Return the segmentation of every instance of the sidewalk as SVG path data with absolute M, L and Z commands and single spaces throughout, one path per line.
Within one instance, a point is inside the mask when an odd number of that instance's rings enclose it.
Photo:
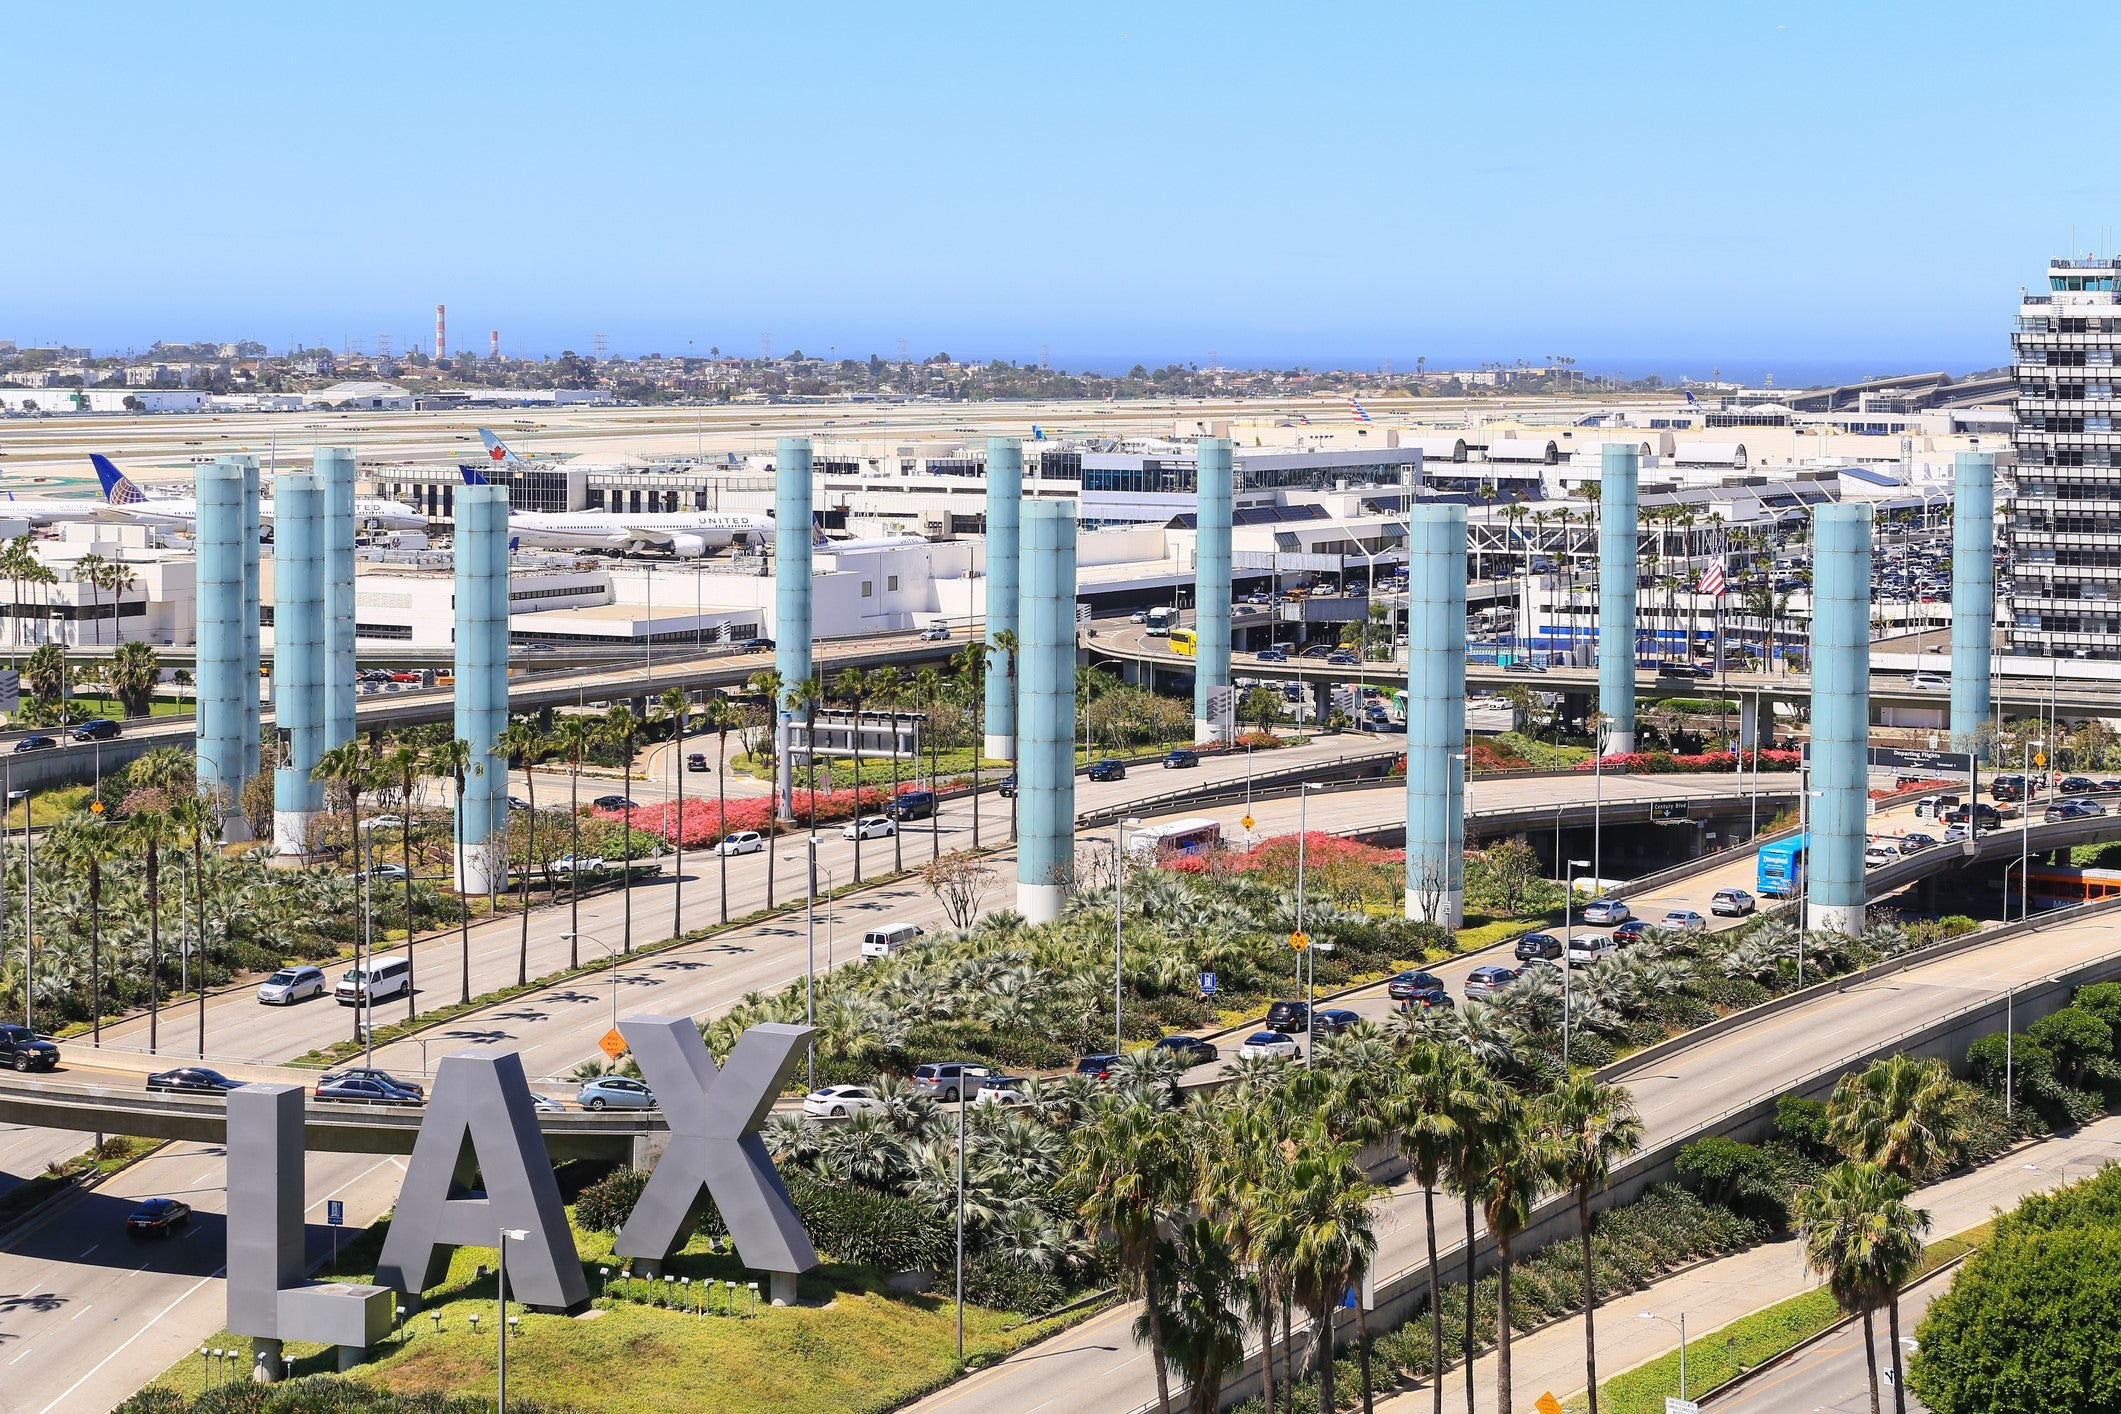
M 1708 1263 L 1601 1304 L 1597 1313 L 1599 1367 L 1602 1380 L 1672 1352 L 1678 1340 L 1672 1325 L 1637 1317 L 1647 1311 L 1674 1322 L 1684 1312 L 1690 1338 L 1698 1339 L 1743 1316 L 1813 1289 L 1819 1283 L 1804 1265 L 1801 1245 L 1789 1239 Z M 2032 1192 L 2089 1175 L 2101 1162 L 2121 1158 L 2121 1115 L 2102 1119 L 2073 1134 L 2019 1149 L 1988 1166 L 1920 1189 L 1911 1201 L 1931 1213 L 1931 1241 L 1977 1225 Z M 1512 1343 L 1514 1414 L 1529 1410 L 1544 1391 L 1563 1399 L 1584 1389 L 1584 1341 L 1581 1317 L 1569 1317 L 1517 1337 Z M 1491 1350 L 1474 1363 L 1477 1414 L 1496 1414 L 1495 1357 Z M 1432 1408 L 1433 1395 L 1425 1384 L 1377 1403 L 1379 1409 L 1412 1414 Z M 1446 1375 L 1447 1407 L 1463 1407 L 1463 1373 L 1455 1368 Z

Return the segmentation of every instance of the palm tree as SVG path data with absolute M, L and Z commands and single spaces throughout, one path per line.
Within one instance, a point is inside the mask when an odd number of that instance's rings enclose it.
M 1904 1200 L 1914 1190 L 1906 1179 L 1877 1163 L 1845 1162 L 1799 1193 L 1795 1207 L 1809 1267 L 1824 1276 L 1840 1308 L 1863 1318 L 1871 1414 L 1879 1414 L 1880 1400 L 1873 1314 L 1881 1304 L 1888 1307 L 1895 1410 L 1905 1414 L 1904 1385 L 1900 1364 L 1897 1292 L 1921 1262 L 1923 1233 L 1929 1225 L 1928 1212 L 1908 1207 Z
M 362 739 L 358 735 L 323 752 L 312 772 L 312 777 L 329 782 L 345 792 L 349 803 L 351 843 L 356 879 L 361 877 L 362 836 L 360 826 L 360 796 L 372 781 L 372 766 L 363 753 Z M 360 1039 L 362 1011 L 368 1008 L 354 1007 L 353 1038 Z M 407 955 L 409 960 L 413 951 L 408 943 Z
M 899 668 L 887 665 L 869 673 L 869 687 L 872 698 L 890 714 L 889 738 L 891 751 L 891 799 L 896 800 L 900 786 L 898 731 L 898 709 L 902 705 L 906 688 L 906 679 Z M 901 833 L 895 828 L 892 833 L 895 873 L 903 873 L 904 867 Z
M 1283 1232 L 1297 1296 L 1310 1313 L 1317 1356 L 1320 1414 L 1333 1414 L 1335 1403 L 1332 1316 L 1344 1292 L 1362 1277 L 1376 1251 L 1371 1212 L 1379 1190 L 1369 1183 L 1356 1159 L 1356 1144 L 1337 1140 L 1317 1125 L 1298 1142 L 1272 1223 Z M 1362 1356 L 1367 1407 L 1368 1352 L 1365 1332 Z
M 709 701 L 705 726 L 716 733 L 718 749 L 716 775 L 718 800 L 716 829 L 718 838 L 727 834 L 726 813 L 726 752 L 728 733 L 739 724 L 738 714 L 732 704 L 715 696 Z M 723 923 L 728 923 L 728 854 L 717 846 L 721 891 L 720 916 Z
M 102 569 L 100 587 L 113 596 L 113 628 L 114 642 L 123 647 L 124 642 L 122 628 L 123 594 L 139 583 L 138 576 L 122 561 L 110 561 Z
M 1498 1304 L 1496 1385 L 1498 1409 L 1513 1409 L 1511 1351 L 1512 1323 L 1510 1303 L 1512 1241 L 1529 1222 L 1530 1210 L 1545 1185 L 1555 1157 L 1543 1129 L 1543 1119 L 1535 1109 L 1521 1106 L 1512 1099 L 1494 1132 L 1486 1166 L 1478 1179 L 1478 1194 L 1485 1222 L 1497 1245 Z
M 178 824 L 166 810 L 148 809 L 133 812 L 126 824 L 128 844 L 142 856 L 145 899 L 147 905 L 150 942 L 150 963 L 148 985 L 150 1016 L 150 1054 L 155 1053 L 158 1043 L 160 968 L 160 867 L 162 851 L 179 841 Z
M 78 584 L 87 586 L 91 590 L 90 599 L 91 619 L 96 621 L 95 642 L 100 645 L 101 636 L 100 621 L 94 610 L 101 608 L 98 594 L 104 586 L 104 571 L 108 562 L 98 553 L 91 551 L 78 558 L 73 569 L 73 579 Z
M 855 720 L 852 733 L 855 782 L 853 816 L 857 823 L 861 817 L 860 799 L 861 785 L 861 719 L 864 703 L 873 689 L 866 673 L 853 666 L 842 670 L 830 684 L 830 695 L 848 703 Z M 862 882 L 861 854 L 862 833 L 857 828 L 853 841 L 852 877 L 856 886 Z
M 652 714 L 659 719 L 669 719 L 673 725 L 672 750 L 675 758 L 676 800 L 675 827 L 670 831 L 675 850 L 673 877 L 673 940 L 682 936 L 683 837 L 684 831 L 683 819 L 685 762 L 683 749 L 686 722 L 691 706 L 689 694 L 681 687 L 672 687 L 661 694 L 651 708 Z
M 206 1000 L 208 988 L 207 966 L 208 962 L 204 913 L 205 842 L 208 832 L 218 828 L 219 816 L 212 800 L 194 789 L 175 800 L 168 810 L 179 832 L 190 841 L 192 860 L 199 986 L 198 1031 L 199 1053 L 202 1061 L 205 1055 Z
M 640 721 L 628 707 L 623 704 L 609 708 L 601 722 L 603 738 L 620 749 L 624 779 L 630 780 L 635 747 Z M 633 807 L 629 791 L 624 797 L 626 804 L 623 811 L 624 837 L 622 843 L 623 873 L 622 882 L 623 912 L 623 953 L 630 956 L 632 934 L 631 887 L 633 882 L 632 859 L 633 836 L 632 817 Z
M 141 640 L 118 645 L 114 653 L 110 670 L 110 685 L 119 703 L 121 715 L 128 717 L 143 717 L 151 714 L 154 689 L 159 681 L 159 657 L 152 646 Z
M 1005 677 L 1008 693 L 1007 711 L 1009 724 L 1009 760 L 1012 775 L 1018 770 L 1019 742 L 1017 719 L 1016 675 L 1020 641 L 1016 632 L 998 629 L 991 637 L 991 651 L 1004 654 Z M 1017 802 L 1020 792 L 1011 795 L 1010 812 L 1010 837 L 1013 843 L 1017 835 Z M 982 663 L 982 688 L 984 688 L 984 663 Z M 982 708 L 982 728 L 984 715 Z
M 500 734 L 491 754 L 501 758 L 504 772 L 512 760 L 521 758 L 526 776 L 527 832 L 523 871 L 523 890 L 519 952 L 518 987 L 527 985 L 527 963 L 530 929 L 530 874 L 532 862 L 536 859 L 536 834 L 537 818 L 534 771 L 536 757 L 544 742 L 535 717 L 513 717 Z
M 0 576 L 9 579 L 13 589 L 13 610 L 9 634 L 10 666 L 15 668 L 22 635 L 21 585 L 41 566 L 35 556 L 34 537 L 27 533 L 8 541 L 0 554 Z
M 1959 1115 L 1954 1082 L 1940 1060 L 1917 1060 L 1897 1055 L 1875 1062 L 1864 1071 L 1842 1076 L 1828 1103 L 1827 1140 L 1853 1160 L 1876 1163 L 1910 1182 L 1946 1163 L 1963 1141 L 1964 1121 Z
M 780 715 L 783 710 L 784 679 L 778 670 L 766 669 L 753 674 L 748 680 L 750 690 L 765 697 L 767 704 L 769 735 L 773 757 L 773 806 L 765 829 L 766 879 L 766 908 L 770 912 L 775 905 L 777 842 L 783 807 L 779 786 L 781 769 L 785 766 L 789 773 L 790 797 L 786 804 L 792 816 L 793 759 L 783 760 L 788 745 L 780 728 Z M 726 862 L 724 868 L 724 888 L 726 901 Z
M 938 732 L 939 710 L 945 695 L 945 681 L 939 669 L 931 666 L 920 669 L 915 675 L 913 685 L 915 695 L 928 719 L 929 773 L 928 785 L 931 790 L 939 790 L 938 769 Z M 939 812 L 931 818 L 931 859 L 939 858 Z M 974 802 L 975 819 L 977 814 L 977 796 L 975 792 Z M 977 751 L 973 767 L 977 776 Z
M 1614 1162 L 1634 1153 L 1641 1145 L 1644 1130 L 1630 1095 L 1624 1087 L 1599 1083 L 1590 1074 L 1576 1073 L 1564 1080 L 1542 1105 L 1543 1129 L 1556 1143 L 1554 1177 L 1573 1192 L 1577 1209 L 1585 1321 L 1585 1361 L 1590 1414 L 1597 1414 L 1597 1376 L 1594 1319 L 1596 1296 L 1592 1258 L 1591 1195 L 1608 1187 Z
M 90 923 L 90 1004 L 93 1044 L 100 1044 L 100 1022 L 104 1010 L 100 982 L 100 919 L 103 890 L 103 867 L 124 855 L 126 842 L 100 814 L 84 814 L 71 818 L 53 832 L 54 852 L 62 869 L 70 873 L 79 870 L 85 880 Z
M 1445 1174 L 1448 1183 L 1463 1199 L 1465 1288 L 1469 1294 L 1476 1290 L 1474 1266 L 1475 1243 L 1474 1209 L 1499 1151 L 1506 1147 L 1517 1124 L 1518 1100 L 1483 1070 L 1470 1068 L 1472 1083 L 1463 1100 L 1456 1127 L 1449 1140 Z M 1473 1365 L 1476 1347 L 1475 1302 L 1468 1297 L 1462 1338 L 1467 1414 L 1474 1414 L 1475 1395 Z
M 553 743 L 570 764 L 570 886 L 569 969 L 579 967 L 579 910 L 581 870 L 578 866 L 580 857 L 580 822 L 579 791 L 580 771 L 585 757 L 596 739 L 596 725 L 593 719 L 580 715 L 569 715 L 557 719 L 552 734 Z
M 971 704 L 973 793 L 972 798 L 972 849 L 980 848 L 980 822 L 981 765 L 984 754 L 984 708 L 986 643 L 970 643 L 950 658 L 950 666 L 957 673 L 967 701 Z
M 484 770 L 483 762 L 474 762 L 471 744 L 462 738 L 451 738 L 430 747 L 423 766 L 428 774 L 453 778 L 455 788 L 453 820 L 455 879 L 460 905 L 461 971 L 461 1004 L 470 1002 L 468 914 L 469 893 L 468 889 L 464 811 L 469 775 Z M 408 956 L 412 950 L 408 942 Z
M 1432 1340 L 1432 1387 L 1434 1414 L 1441 1414 L 1444 1396 L 1444 1363 L 1435 1195 L 1461 1145 L 1463 1132 L 1482 1125 L 1489 1100 L 1483 1077 L 1464 1050 L 1422 1037 L 1409 1045 L 1403 1058 L 1400 1091 L 1391 1108 L 1399 1131 L 1399 1145 L 1413 1177 L 1423 1190 L 1427 1238 L 1428 1311 Z
M 1170 1400 L 1161 1322 L 1162 1297 L 1158 1285 L 1158 1228 L 1163 1215 L 1176 1205 L 1189 1177 L 1189 1146 L 1173 1113 L 1142 1099 L 1127 1101 L 1114 1098 L 1100 1105 L 1078 1130 L 1066 1182 L 1081 1195 L 1078 1211 L 1091 1231 L 1111 1230 L 1118 1244 L 1121 1266 L 1142 1284 L 1152 1363 L 1156 1371 L 1159 1411 L 1169 1414 Z
M 826 705 L 826 689 L 822 678 L 814 676 L 788 685 L 785 696 L 788 710 L 804 718 L 804 760 L 807 773 L 808 809 L 808 828 L 813 834 L 817 828 L 818 760 L 815 727 L 817 712 Z M 793 767 L 790 762 L 791 781 Z
M 423 764 L 423 757 L 416 733 L 389 737 L 390 749 L 386 755 L 378 746 L 375 768 L 378 781 L 388 780 L 399 787 L 401 810 L 408 824 L 401 832 L 401 863 L 403 871 L 403 905 L 406 933 L 408 974 L 412 970 L 414 925 L 412 831 L 416 791 Z M 409 976 L 406 991 L 409 1022 L 417 1013 L 414 980 Z

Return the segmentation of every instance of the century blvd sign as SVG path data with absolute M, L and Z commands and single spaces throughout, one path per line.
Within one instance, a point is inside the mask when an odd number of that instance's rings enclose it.
M 372 1286 L 304 1281 L 303 1090 L 291 1085 L 245 1085 L 228 1097 L 228 1330 L 253 1338 L 253 1378 L 271 1379 L 280 1371 L 280 1342 L 291 1339 L 339 1346 L 343 1365 L 389 1332 L 397 1304 L 411 1306 L 443 1277 L 458 1246 L 494 1246 L 510 1230 L 510 1295 L 536 1309 L 571 1312 L 587 1304 L 589 1292 L 519 1055 L 515 1051 L 469 1047 L 440 1061 Z M 769 1273 L 775 1303 L 793 1301 L 795 1277 L 817 1265 L 817 1255 L 757 1132 L 813 1029 L 766 1023 L 747 1030 L 719 1069 L 689 1017 L 639 1015 L 619 1026 L 669 1124 L 670 1138 L 635 1209 L 614 1243 L 617 1254 L 643 1262 L 661 1261 L 682 1248 L 712 1202 L 747 1265 Z

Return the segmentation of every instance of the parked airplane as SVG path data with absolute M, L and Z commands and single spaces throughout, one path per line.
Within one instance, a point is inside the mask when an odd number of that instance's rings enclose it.
M 9 492 L 4 506 L 0 506 L 0 519 L 20 519 L 35 527 L 39 527 L 71 522 L 91 522 L 105 519 L 105 505 L 101 501 L 77 498 L 19 498 Z
M 863 539 L 833 540 L 819 530 L 813 535 L 812 550 L 833 553 L 851 553 L 896 548 L 925 542 L 925 537 L 911 534 L 890 535 Z
M 172 527 L 190 527 L 197 519 L 196 497 L 150 497 L 100 453 L 90 456 L 106 501 L 97 519 L 133 521 Z M 355 497 L 354 509 L 357 521 L 389 530 L 418 530 L 426 528 L 427 520 L 416 508 L 388 499 Z M 273 501 L 269 498 L 260 498 L 260 520 L 269 526 L 273 519 Z
M 623 552 L 666 551 L 678 557 L 697 558 L 734 544 L 740 536 L 752 544 L 769 541 L 775 524 L 769 515 L 701 511 L 625 512 L 595 510 L 575 512 L 511 512 L 508 525 L 511 541 L 524 547 L 552 549 L 603 549 Z M 490 485 L 478 468 L 459 466 L 466 485 Z M 517 459 L 502 445 L 500 460 Z

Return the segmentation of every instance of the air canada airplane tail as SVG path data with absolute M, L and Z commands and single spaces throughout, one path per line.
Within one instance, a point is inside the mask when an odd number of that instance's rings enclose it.
M 91 453 L 90 457 L 107 503 L 114 505 L 140 504 L 149 498 L 106 457 L 99 453 Z
M 478 428 L 478 433 L 490 459 L 495 462 L 506 462 L 522 460 L 498 438 L 490 429 Z

